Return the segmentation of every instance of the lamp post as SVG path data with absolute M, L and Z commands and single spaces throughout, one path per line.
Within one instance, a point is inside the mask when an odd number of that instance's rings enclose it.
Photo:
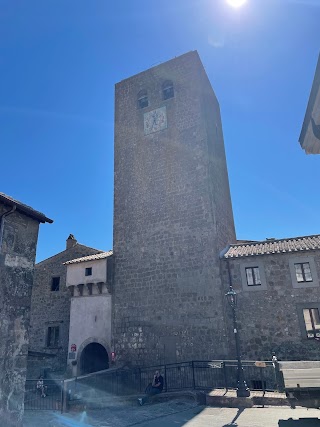
M 237 295 L 232 286 L 230 283 L 229 291 L 225 294 L 228 302 L 232 310 L 233 318 L 233 330 L 235 338 L 237 358 L 237 397 L 250 397 L 250 391 L 248 387 L 244 378 L 243 366 L 242 365 L 240 349 L 240 341 L 238 332 L 236 312 L 237 300 Z

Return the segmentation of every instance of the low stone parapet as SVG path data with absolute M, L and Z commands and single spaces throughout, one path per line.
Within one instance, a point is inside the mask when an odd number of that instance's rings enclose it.
M 238 408 L 240 407 L 247 408 L 257 406 L 291 406 L 291 404 L 287 398 L 285 393 L 274 392 L 252 391 L 250 397 L 237 397 L 236 390 L 215 389 L 210 392 L 206 394 L 206 403 L 208 406 L 227 407 L 234 407 Z

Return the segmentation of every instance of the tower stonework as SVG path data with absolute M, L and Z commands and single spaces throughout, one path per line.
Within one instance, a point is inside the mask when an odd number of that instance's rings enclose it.
M 114 199 L 114 298 L 113 327 L 114 347 L 118 361 L 140 365 L 225 357 L 227 353 L 227 346 L 220 270 L 219 253 L 226 245 L 235 241 L 235 234 L 219 105 L 197 52 L 192 51 L 120 82 L 116 85 L 115 98 L 115 176 Z

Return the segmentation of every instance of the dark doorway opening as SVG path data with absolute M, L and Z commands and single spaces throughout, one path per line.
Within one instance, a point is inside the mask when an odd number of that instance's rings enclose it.
M 86 374 L 99 371 L 104 370 L 109 368 L 109 361 L 108 354 L 105 348 L 101 344 L 97 343 L 90 343 L 83 349 L 80 360 L 81 374 Z

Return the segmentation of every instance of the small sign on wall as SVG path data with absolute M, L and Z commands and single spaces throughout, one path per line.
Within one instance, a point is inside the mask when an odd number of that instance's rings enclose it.
M 77 359 L 76 358 L 76 353 L 74 352 L 69 352 L 69 354 L 68 358 L 71 360 Z
M 72 344 L 70 348 L 71 350 L 71 352 L 76 352 L 77 348 L 76 344 Z

